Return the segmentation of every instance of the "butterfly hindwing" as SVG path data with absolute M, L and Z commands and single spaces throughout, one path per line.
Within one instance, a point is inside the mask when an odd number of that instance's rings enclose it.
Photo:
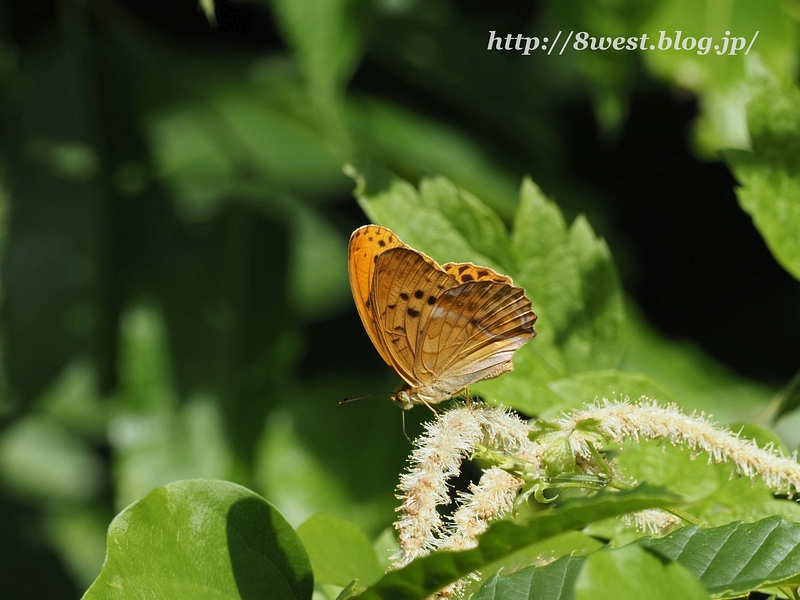
M 422 336 L 415 363 L 415 371 L 430 371 L 438 374 L 439 385 L 455 392 L 469 384 L 511 370 L 513 353 L 535 335 L 533 325 L 536 319 L 523 289 L 504 283 L 486 280 L 468 282 L 445 292 L 431 311 Z

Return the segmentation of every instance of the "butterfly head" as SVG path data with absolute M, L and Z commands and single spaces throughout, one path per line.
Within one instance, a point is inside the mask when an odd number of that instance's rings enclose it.
M 414 407 L 415 403 L 412 398 L 407 389 L 403 388 L 393 393 L 390 397 L 391 401 L 396 404 L 404 410 L 409 410 Z

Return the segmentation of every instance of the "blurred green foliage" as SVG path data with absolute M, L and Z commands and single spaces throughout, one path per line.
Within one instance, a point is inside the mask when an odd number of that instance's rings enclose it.
M 777 1 L 641 0 L 541 2 L 534 13 L 511 6 L 500 20 L 447 0 L 427 2 L 378 0 L 254 0 L 229 28 L 253 22 L 277 32 L 262 45 L 201 45 L 166 30 L 144 5 L 110 0 L 41 2 L 0 5 L 0 70 L 3 148 L 0 157 L 3 366 L 0 401 L 1 540 L 20 551 L 0 568 L 0 595 L 11 597 L 79 597 L 101 570 L 107 526 L 115 514 L 157 486 L 192 477 L 227 479 L 252 488 L 272 502 L 294 527 L 321 511 L 352 521 L 372 540 L 392 522 L 395 484 L 409 449 L 397 411 L 383 400 L 338 407 L 339 398 L 393 388 L 397 381 L 372 353 L 351 308 L 345 265 L 347 235 L 367 218 L 357 212 L 343 164 L 373 164 L 414 183 L 427 175 L 445 177 L 403 187 L 408 204 L 363 202 L 369 216 L 396 228 L 408 243 L 445 260 L 476 260 L 496 266 L 533 291 L 542 333 L 518 355 L 517 372 L 531 376 L 535 388 L 506 377 L 478 386 L 484 394 L 516 396 L 531 415 L 628 388 L 709 411 L 725 422 L 753 418 L 775 392 L 770 385 L 741 378 L 688 343 L 665 339 L 649 327 L 625 298 L 608 247 L 593 229 L 613 236 L 595 192 L 569 179 L 565 146 L 554 121 L 560 106 L 589 99 L 601 129 L 612 138 L 624 122 L 633 90 L 656 80 L 697 95 L 700 112 L 693 139 L 704 156 L 722 149 L 740 183 L 739 200 L 785 269 L 798 278 L 798 197 L 797 8 Z M 657 52 L 536 54 L 527 57 L 484 50 L 488 29 L 546 36 L 558 29 L 589 30 L 599 37 L 681 30 L 687 35 L 760 34 L 752 57 Z M 203 12 L 175 10 L 175 19 L 223 38 L 225 5 L 202 2 Z M 787 414 L 780 429 L 789 448 L 799 444 L 796 412 Z M 414 95 L 379 93 L 387 73 L 408 83 Z M 507 238 L 507 226 L 528 227 L 535 221 L 540 232 L 527 239 Z M 451 217 L 459 237 L 428 215 L 421 204 Z M 380 72 L 372 84 L 352 85 L 360 69 Z M 414 436 L 424 415 L 411 411 L 405 429 Z M 475 208 L 472 214 L 452 210 L 454 198 Z M 347 327 L 321 328 L 329 320 Z M 460 237 L 473 246 L 449 244 Z

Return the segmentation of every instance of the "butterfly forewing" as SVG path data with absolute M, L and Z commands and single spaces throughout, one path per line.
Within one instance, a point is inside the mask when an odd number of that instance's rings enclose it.
M 400 247 L 408 248 L 395 234 L 388 229 L 374 225 L 368 225 L 356 229 L 351 236 L 348 251 L 348 271 L 351 288 L 359 315 L 366 330 L 371 340 L 387 364 L 394 367 L 392 360 L 382 343 L 382 339 L 379 335 L 372 314 L 370 297 L 377 258 L 380 254 L 390 249 Z
M 504 283 L 489 281 L 477 281 L 464 284 L 449 290 L 438 300 L 426 324 L 416 356 L 414 372 L 429 372 L 438 373 L 441 387 L 452 386 L 455 391 L 471 383 L 509 371 L 512 367 L 511 358 L 514 352 L 535 335 L 533 325 L 537 316 L 532 312 L 530 301 L 526 298 L 523 290 Z
M 430 373 L 417 373 L 414 369 L 415 357 L 419 347 L 421 332 L 436 304 L 436 300 L 446 291 L 458 285 L 457 281 L 419 253 L 409 248 L 394 248 L 378 256 L 371 295 L 374 322 L 378 323 L 378 332 L 396 370 L 412 386 L 431 381 Z

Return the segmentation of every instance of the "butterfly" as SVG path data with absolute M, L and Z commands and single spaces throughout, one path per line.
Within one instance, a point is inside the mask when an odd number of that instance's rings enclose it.
M 371 340 L 384 361 L 396 371 L 406 384 L 391 396 L 392 401 L 406 410 L 417 404 L 435 404 L 459 394 L 470 384 L 512 371 L 512 354 L 535 335 L 534 324 L 537 318 L 523 288 L 513 286 L 512 279 L 489 268 L 467 263 L 447 263 L 441 266 L 424 254 L 406 245 L 389 229 L 375 225 L 366 225 L 355 230 L 351 236 L 348 251 L 348 269 L 351 288 L 360 318 Z

